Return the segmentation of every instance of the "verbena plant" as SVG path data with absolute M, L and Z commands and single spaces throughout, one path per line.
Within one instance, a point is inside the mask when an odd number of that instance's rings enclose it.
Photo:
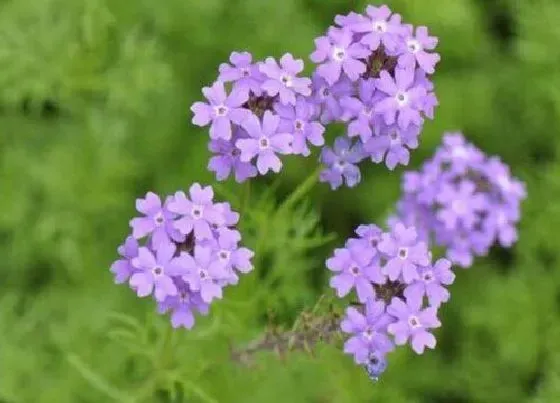
M 242 245 L 242 232 L 260 221 L 289 230 L 282 248 L 310 248 L 324 244 L 330 238 L 319 235 L 312 237 L 315 222 L 307 218 L 305 209 L 301 222 L 290 220 L 284 212 L 298 204 L 316 182 L 327 182 L 333 191 L 342 186 L 355 187 L 361 182 L 360 164 L 368 161 L 385 164 L 389 170 L 409 163 L 410 151 L 418 147 L 425 118 L 432 119 L 438 102 L 431 78 L 441 57 L 434 51 L 438 41 L 424 26 L 412 27 L 386 6 L 368 6 L 363 14 L 337 15 L 333 26 L 315 40 L 315 50 L 309 57 L 316 66 L 311 78 L 301 76 L 305 63 L 290 53 L 257 61 L 248 51 L 232 51 L 229 63 L 220 64 L 217 81 L 201 90 L 206 100 L 192 105 L 193 124 L 209 128 L 211 158 L 207 166 L 220 182 L 231 176 L 244 187 L 242 198 L 234 197 L 241 213 L 234 211 L 228 202 L 215 202 L 213 188 L 195 183 L 187 190 L 163 197 L 150 192 L 135 202 L 140 216 L 129 221 L 133 232 L 118 250 L 121 258 L 110 267 L 117 283 L 127 283 L 139 297 L 153 297 L 160 313 L 170 313 L 172 328 L 193 328 L 196 314 L 208 315 L 212 302 L 223 298 L 223 288 L 245 281 L 245 277 L 267 269 L 266 252 L 257 233 L 254 251 Z M 266 350 L 283 354 L 294 349 L 310 351 L 320 342 L 336 342 L 348 335 L 342 349 L 375 380 L 386 370 L 388 354 L 397 346 L 409 344 L 418 355 L 436 347 L 435 329 L 441 326 L 437 310 L 451 298 L 448 288 L 456 279 L 451 265 L 470 267 L 475 256 L 484 256 L 495 243 L 508 248 L 517 240 L 516 225 L 520 218 L 520 203 L 526 196 L 525 187 L 497 157 L 488 157 L 458 133 L 447 133 L 435 155 L 418 171 L 404 174 L 401 197 L 385 229 L 375 224 L 360 225 L 352 236 L 325 261 L 332 274 L 329 285 L 347 307 L 343 315 L 330 295 L 323 295 L 310 311 L 303 311 L 290 329 L 270 328 L 259 338 L 231 349 L 231 360 L 251 364 L 253 353 Z M 249 192 L 249 182 L 258 176 L 281 172 L 283 155 L 311 156 L 313 147 L 321 147 L 320 166 L 278 208 L 256 209 Z M 346 125 L 346 134 L 335 139 L 332 147 L 325 145 L 325 127 L 337 123 Z

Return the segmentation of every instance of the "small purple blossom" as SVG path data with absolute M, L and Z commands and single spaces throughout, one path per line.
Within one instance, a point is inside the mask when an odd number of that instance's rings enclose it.
M 237 140 L 236 145 L 241 151 L 240 158 L 242 162 L 248 162 L 255 157 L 257 157 L 256 163 L 258 171 L 262 176 L 270 170 L 277 173 L 282 169 L 282 162 L 276 154 L 289 154 L 293 151 L 291 144 L 294 137 L 289 133 L 278 132 L 280 117 L 266 110 L 263 119 L 262 124 L 256 116 L 252 115 L 243 123 L 243 127 L 247 132 L 250 138 Z
M 262 92 L 261 85 L 265 80 L 265 76 L 261 73 L 257 64 L 252 62 L 252 55 L 248 52 L 237 52 L 233 51 L 230 56 L 229 61 L 232 64 L 222 63 L 219 67 L 219 75 L 218 80 L 224 82 L 234 82 L 233 89 L 244 91 L 248 93 L 251 92 L 255 95 L 259 96 Z
M 211 140 L 209 144 L 209 150 L 215 154 L 210 160 L 208 166 L 209 170 L 216 173 L 216 179 L 220 181 L 227 179 L 233 173 L 237 182 L 241 183 L 250 178 L 257 176 L 257 169 L 249 162 L 243 162 L 240 158 L 241 150 L 238 149 L 235 144 L 237 140 L 250 137 L 241 127 L 236 127 L 233 132 L 233 137 L 229 140 L 225 140 L 221 139 Z
M 361 178 L 360 171 L 357 164 L 364 159 L 365 155 L 361 143 L 359 142 L 353 145 L 350 139 L 343 137 L 339 137 L 335 139 L 333 150 L 329 147 L 324 147 L 321 154 L 321 162 L 326 165 L 326 169 L 321 172 L 320 177 L 320 182 L 328 182 L 333 190 L 341 186 L 345 180 L 347 187 L 354 187 L 360 182 Z
M 392 14 L 390 9 L 385 5 L 378 7 L 370 5 L 366 9 L 367 16 L 347 26 L 354 32 L 364 34 L 359 41 L 373 51 L 376 50 L 382 45 L 388 51 L 392 53 L 397 52 L 405 28 L 401 23 L 401 16 L 398 14 Z
M 126 282 L 130 277 L 133 274 L 137 271 L 132 265 L 131 260 L 138 256 L 138 249 L 139 247 L 138 242 L 133 236 L 128 236 L 125 241 L 124 244 L 118 247 L 118 253 L 123 258 L 114 262 L 109 270 L 116 276 L 114 280 L 116 284 L 121 284 Z
M 347 245 L 347 248 L 336 249 L 333 257 L 329 258 L 326 263 L 328 269 L 336 273 L 330 280 L 330 286 L 335 289 L 339 297 L 343 297 L 349 294 L 352 289 L 355 288 L 360 302 L 364 302 L 368 299 L 374 297 L 373 282 L 380 283 L 384 282 L 384 278 L 379 271 L 373 264 L 373 259 L 376 253 L 375 249 L 363 247 L 361 244 L 352 243 Z
M 130 285 L 136 292 L 139 297 L 145 297 L 153 293 L 157 301 L 162 301 L 168 296 L 173 296 L 177 295 L 177 289 L 172 277 L 183 274 L 184 268 L 174 256 L 177 247 L 172 243 L 165 243 L 160 244 L 155 254 L 151 250 L 146 247 L 140 247 L 138 251 L 138 256 L 132 259 L 132 265 L 139 270 L 130 277 Z
M 418 354 L 422 354 L 426 347 L 434 349 L 436 345 L 436 340 L 433 334 L 429 332 L 429 329 L 441 327 L 441 323 L 437 317 L 437 309 L 433 307 L 421 308 L 422 304 L 422 298 L 411 297 L 406 299 L 406 303 L 399 298 L 393 298 L 390 305 L 387 308 L 387 312 L 391 315 L 395 317 L 397 321 L 388 325 L 388 332 L 395 337 L 395 344 L 402 345 L 406 344 L 409 340 L 413 350 Z
M 397 223 L 392 229 L 391 234 L 384 234 L 381 241 L 378 245 L 378 249 L 386 255 L 389 259 L 383 269 L 383 273 L 388 276 L 391 281 L 401 279 L 405 284 L 409 284 L 413 281 L 419 278 L 418 267 L 429 265 L 429 256 L 426 244 L 418 239 L 416 230 L 412 227 L 406 227 L 401 223 Z
M 180 242 L 185 238 L 174 226 L 175 214 L 169 210 L 169 206 L 173 199 L 168 197 L 163 206 L 159 196 L 152 192 L 148 192 L 144 199 L 140 198 L 136 200 L 136 209 L 146 217 L 138 217 L 131 220 L 129 225 L 132 229 L 132 236 L 138 240 L 150 235 L 152 244 L 156 247 L 161 243 L 173 241 Z
M 231 139 L 232 133 L 232 124 L 240 124 L 251 114 L 248 109 L 243 108 L 243 104 L 248 100 L 248 92 L 235 88 L 227 95 L 224 85 L 221 81 L 217 81 L 210 87 L 205 87 L 201 90 L 209 103 L 200 102 L 196 102 L 192 105 L 191 109 L 194 114 L 192 123 L 199 126 L 205 126 L 211 123 L 210 132 L 210 139 L 222 139 L 227 140 Z
M 212 248 L 201 246 L 195 246 L 194 251 L 194 256 L 184 253 L 178 258 L 182 266 L 186 268 L 186 274 L 181 277 L 187 283 L 192 291 L 199 292 L 203 302 L 210 303 L 213 299 L 222 299 L 222 286 L 219 281 L 227 279 L 229 275 L 225 267 L 219 264 L 214 264 Z
M 405 298 L 422 298 L 426 295 L 430 305 L 437 308 L 443 303 L 448 301 L 450 297 L 449 291 L 444 287 L 452 284 L 455 278 L 455 274 L 451 270 L 451 262 L 443 258 L 437 260 L 433 266 L 422 266 L 419 270 L 419 279 L 408 286 L 404 291 Z
M 164 313 L 171 312 L 171 323 L 173 328 L 178 328 L 183 327 L 190 330 L 194 325 L 195 321 L 195 312 L 204 315 L 208 314 L 209 309 L 209 305 L 203 301 L 199 293 L 192 291 L 186 283 L 178 277 L 174 279 L 177 290 L 177 295 L 167 297 L 162 301 L 158 303 L 158 311 L 163 314 Z
M 291 134 L 293 138 L 292 147 L 292 152 L 297 155 L 309 156 L 311 152 L 306 144 L 308 142 L 315 146 L 322 146 L 324 142 L 323 134 L 325 130 L 324 126 L 316 121 L 314 106 L 308 102 L 304 97 L 297 97 L 295 106 L 278 104 L 275 107 L 275 111 L 280 118 L 279 131 Z
M 212 188 L 210 186 L 202 187 L 200 184 L 196 183 L 190 187 L 189 192 L 190 200 L 183 191 L 176 192 L 173 201 L 169 203 L 169 210 L 181 216 L 174 224 L 177 229 L 184 235 L 188 235 L 193 231 L 196 238 L 207 239 L 212 237 L 211 224 L 222 225 L 224 222 L 224 217 L 214 205 L 212 200 L 214 195 Z
M 308 96 L 311 94 L 311 81 L 309 78 L 299 77 L 296 76 L 303 71 L 304 67 L 303 59 L 294 59 L 290 53 L 286 53 L 280 58 L 280 66 L 274 58 L 268 57 L 264 62 L 259 65 L 259 69 L 267 78 L 260 87 L 269 95 L 274 96 L 278 95 L 281 103 L 295 105 L 297 94 Z
M 412 35 L 412 28 L 410 28 L 410 32 L 405 41 L 405 50 L 404 54 L 400 55 L 398 61 L 399 67 L 404 68 L 414 68 L 417 63 L 424 72 L 428 74 L 433 74 L 435 70 L 435 65 L 439 62 L 440 58 L 439 54 L 426 52 L 429 50 L 433 50 L 437 45 L 438 41 L 437 37 L 429 36 L 427 27 L 423 26 L 416 27 L 416 35 Z
M 341 330 L 352 335 L 344 344 L 344 352 L 353 355 L 354 359 L 357 364 L 365 364 L 369 361 L 371 354 L 377 352 L 384 355 L 394 349 L 393 343 L 389 338 L 387 334 L 387 327 L 393 320 L 391 316 L 386 313 L 385 308 L 385 304 L 381 301 L 376 301 L 370 298 L 365 304 L 365 314 L 360 313 L 356 308 L 352 307 L 347 308 L 345 317 L 341 323 Z
M 310 59 L 315 63 L 319 64 L 317 68 L 317 74 L 324 78 L 330 86 L 340 79 L 342 71 L 352 81 L 356 81 L 366 70 L 366 64 L 360 60 L 366 58 L 370 52 L 364 46 L 357 43 L 353 43 L 353 35 L 350 30 L 331 27 L 328 32 L 328 36 L 323 36 L 315 39 L 316 50 L 310 55 Z
M 376 80 L 376 87 L 387 96 L 377 104 L 375 111 L 383 116 L 386 124 L 391 125 L 396 122 L 401 129 L 406 130 L 412 124 L 418 126 L 422 125 L 423 121 L 421 114 L 421 106 L 427 94 L 426 88 L 414 83 L 414 70 L 397 68 L 395 71 L 395 79 L 386 71 L 381 71 L 380 78 Z

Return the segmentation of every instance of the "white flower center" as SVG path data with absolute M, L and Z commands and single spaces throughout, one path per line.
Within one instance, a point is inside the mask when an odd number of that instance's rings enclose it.
M 304 128 L 304 122 L 302 120 L 296 119 L 294 123 L 294 128 L 298 131 L 302 131 Z
M 408 323 L 411 328 L 415 329 L 421 327 L 421 325 L 420 321 L 418 317 L 414 315 L 410 315 L 408 319 Z
M 360 273 L 360 271 L 358 267 L 356 266 L 351 266 L 349 270 L 352 275 L 354 276 L 358 276 Z
M 402 107 L 408 104 L 409 98 L 407 93 L 405 92 L 399 92 L 395 95 L 395 99 L 400 107 Z
M 209 276 L 208 271 L 204 269 L 200 269 L 199 271 L 199 275 L 200 279 L 202 279 L 203 280 L 208 278 Z
M 382 33 L 386 32 L 387 28 L 387 23 L 384 21 L 374 21 L 372 25 L 374 33 L 375 32 Z
M 338 47 L 334 47 L 332 51 L 332 57 L 335 61 L 340 62 L 344 60 L 346 56 L 345 50 L 342 48 Z
M 399 133 L 395 130 L 391 132 L 389 136 L 391 145 L 395 145 L 400 143 L 400 137 Z
M 422 50 L 422 46 L 421 45 L 418 41 L 414 39 L 411 39 L 407 41 L 407 46 L 408 50 L 412 53 L 416 53 Z
M 408 248 L 404 247 L 402 247 L 398 249 L 398 257 L 404 260 L 408 257 Z
M 228 261 L 230 257 L 230 251 L 226 250 L 221 250 L 218 254 L 219 258 L 224 261 Z
M 154 277 L 158 277 L 163 275 L 164 273 L 164 269 L 163 267 L 158 265 L 152 268 L 152 272 L 154 276 Z
M 369 341 L 372 340 L 373 336 L 375 335 L 375 331 L 369 327 L 367 327 L 362 333 L 363 337 L 367 340 Z
M 215 112 L 217 116 L 223 116 L 227 115 L 228 111 L 228 108 L 224 105 L 219 105 L 214 107 Z
M 156 226 L 160 226 L 164 223 L 165 219 L 162 213 L 163 212 L 158 212 L 154 217 L 153 219 L 156 225 Z
M 467 209 L 466 203 L 462 200 L 458 199 L 459 200 L 454 200 L 451 205 L 452 210 L 457 214 L 460 215 L 462 215 L 466 213 Z
M 457 146 L 455 148 L 454 146 L 451 152 L 452 156 L 458 158 L 466 158 L 468 155 L 468 153 L 464 146 Z
M 287 87 L 289 88 L 290 87 L 293 85 L 293 81 L 291 76 L 287 75 L 282 75 L 280 79 L 283 84 Z
M 428 283 L 432 282 L 434 279 L 433 273 L 431 270 L 423 273 L 422 277 L 425 282 Z
M 344 169 L 346 165 L 346 162 L 342 161 L 339 160 L 334 163 L 333 166 L 337 171 L 342 172 Z
M 261 137 L 259 140 L 259 146 L 261 149 L 265 149 L 269 148 L 270 144 L 269 139 L 266 137 Z
M 198 219 L 202 217 L 203 213 L 203 207 L 198 205 L 194 205 L 191 211 L 191 215 L 194 219 Z

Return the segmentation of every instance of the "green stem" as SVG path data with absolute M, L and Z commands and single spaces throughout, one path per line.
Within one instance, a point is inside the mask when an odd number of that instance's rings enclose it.
M 280 212 L 287 209 L 291 207 L 300 200 L 304 196 L 318 183 L 319 175 L 323 168 L 324 167 L 320 166 L 314 170 L 311 175 L 306 178 L 305 181 L 300 184 L 286 199 L 280 206 L 278 210 Z

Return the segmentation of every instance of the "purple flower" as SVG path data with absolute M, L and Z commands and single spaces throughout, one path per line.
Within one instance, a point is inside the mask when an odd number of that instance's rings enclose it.
M 351 140 L 345 137 L 339 137 L 335 139 L 333 150 L 329 147 L 325 146 L 322 151 L 321 156 L 321 162 L 328 167 L 320 173 L 320 182 L 328 182 L 333 190 L 341 186 L 344 179 L 348 187 L 354 187 L 360 182 L 361 178 L 360 170 L 357 165 L 365 156 L 360 141 L 353 146 Z
M 264 115 L 262 124 L 256 116 L 252 115 L 243 123 L 243 127 L 251 138 L 237 140 L 236 145 L 241 151 L 240 159 L 244 162 L 249 162 L 252 158 L 257 157 L 257 168 L 260 174 L 264 175 L 270 170 L 277 173 L 282 169 L 282 162 L 276 154 L 288 154 L 292 151 L 291 147 L 292 135 L 288 133 L 277 132 L 280 121 L 280 117 L 273 115 L 270 111 L 266 111 Z
M 334 19 L 335 22 L 338 26 L 343 27 L 348 27 L 357 23 L 363 22 L 364 20 L 364 16 L 358 13 L 354 12 L 350 12 L 349 14 L 345 15 L 336 15 Z
M 404 292 L 405 298 L 422 298 L 426 295 L 430 305 L 437 308 L 443 303 L 448 301 L 450 297 L 450 292 L 443 286 L 452 284 L 455 278 L 455 274 L 451 270 L 451 262 L 446 259 L 438 259 L 433 266 L 424 266 L 419 269 L 420 279 L 407 286 Z
M 399 67 L 404 68 L 415 68 L 417 63 L 424 72 L 428 74 L 433 74 L 435 70 L 435 66 L 440 59 L 439 54 L 426 52 L 426 50 L 434 50 L 439 40 L 435 37 L 429 36 L 427 27 L 423 26 L 416 27 L 416 35 L 414 36 L 411 29 L 405 41 L 405 53 L 399 56 L 398 63 Z
M 310 101 L 317 106 L 320 117 L 320 121 L 324 124 L 327 124 L 342 117 L 343 110 L 339 101 L 343 97 L 353 95 L 354 91 L 353 83 L 348 78 L 344 76 L 333 85 L 328 84 L 316 71 L 312 77 L 312 96 Z
M 322 146 L 324 142 L 323 134 L 325 129 L 321 124 L 315 121 L 315 110 L 312 104 L 308 103 L 306 99 L 302 97 L 297 97 L 295 106 L 276 104 L 275 110 L 280 119 L 278 130 L 281 132 L 289 133 L 293 136 L 292 149 L 293 153 L 309 157 L 310 151 L 307 145 L 307 141 L 316 146 Z
M 214 204 L 214 208 L 219 211 L 224 218 L 224 225 L 227 227 L 233 227 L 239 222 L 240 214 L 232 210 L 230 204 L 226 202 L 221 202 L 223 203 L 218 203 Z
M 365 241 L 368 246 L 376 249 L 379 242 L 381 241 L 383 232 L 378 226 L 373 224 L 363 225 L 358 226 L 355 232 L 360 238 L 361 240 Z
M 374 132 L 375 123 L 373 114 L 375 106 L 379 98 L 376 94 L 375 82 L 372 78 L 368 80 L 360 80 L 358 87 L 358 97 L 345 97 L 340 100 L 340 104 L 345 112 L 344 114 L 345 120 L 351 120 L 348 126 L 348 137 L 360 136 L 361 141 L 365 143 L 371 138 Z
M 343 297 L 350 293 L 353 288 L 355 288 L 360 302 L 364 302 L 369 298 L 374 298 L 374 291 L 372 283 L 383 283 L 385 280 L 379 271 L 377 266 L 372 265 L 372 261 L 376 253 L 375 249 L 365 247 L 361 244 L 355 243 L 351 243 L 345 248 L 335 249 L 334 256 L 330 258 L 326 261 L 327 268 L 336 273 L 330 280 L 330 286 L 335 289 L 339 297 Z
M 386 124 L 391 125 L 396 121 L 401 129 L 406 130 L 411 123 L 421 127 L 423 120 L 420 112 L 423 101 L 427 94 L 426 88 L 415 84 L 414 79 L 414 70 L 397 68 L 395 71 L 395 79 L 386 71 L 380 71 L 380 79 L 376 79 L 376 87 L 388 96 L 377 103 L 375 111 L 383 116 Z
M 211 224 L 223 225 L 225 219 L 220 210 L 215 207 L 212 201 L 214 194 L 211 186 L 202 187 L 197 182 L 190 187 L 189 191 L 190 199 L 188 199 L 183 191 L 176 192 L 173 201 L 169 203 L 168 209 L 182 217 L 175 222 L 175 226 L 183 235 L 188 235 L 193 231 L 196 238 L 203 239 L 208 239 L 212 237 Z
M 413 227 L 406 227 L 401 223 L 397 223 L 392 229 L 391 233 L 384 234 L 381 241 L 378 245 L 378 249 L 387 256 L 389 260 L 383 268 L 383 274 L 387 275 L 392 282 L 402 277 L 404 284 L 409 284 L 413 281 L 419 279 L 418 266 L 427 266 L 429 263 L 429 256 L 426 244 L 418 240 L 417 233 Z
M 432 306 L 421 310 L 422 302 L 422 298 L 407 298 L 405 303 L 400 298 L 394 297 L 386 311 L 397 319 L 396 323 L 392 323 L 388 325 L 388 332 L 395 336 L 395 344 L 400 345 L 406 344 L 409 339 L 413 350 L 418 354 L 423 354 L 425 347 L 432 349 L 436 347 L 436 339 L 428 330 L 434 328 L 440 327 L 441 323 L 437 317 L 437 309 Z
M 168 296 L 173 296 L 177 295 L 177 289 L 173 280 L 173 276 L 177 276 L 184 273 L 184 269 L 179 262 L 174 256 L 176 249 L 174 243 L 161 243 L 155 254 L 146 247 L 140 247 L 138 251 L 138 256 L 132 259 L 132 265 L 139 270 L 130 277 L 130 285 L 136 292 L 139 297 L 145 297 L 153 293 L 157 301 L 162 301 Z
M 172 240 L 176 242 L 182 242 L 184 237 L 174 226 L 174 220 L 177 216 L 169 210 L 169 204 L 172 203 L 172 198 L 167 198 L 163 207 L 159 196 L 152 192 L 148 192 L 143 200 L 140 198 L 136 200 L 136 209 L 146 217 L 138 217 L 131 220 L 129 225 L 132 229 L 132 236 L 137 239 L 141 239 L 150 234 L 153 247 L 157 248 L 159 244 L 169 242 Z
M 118 253 L 123 259 L 116 260 L 111 266 L 110 270 L 115 276 L 114 280 L 116 284 L 121 284 L 126 282 L 130 277 L 133 274 L 137 271 L 131 264 L 131 260 L 138 256 L 138 250 L 139 246 L 137 241 L 133 236 L 128 236 L 124 244 L 118 247 Z
M 210 137 L 213 139 L 221 138 L 225 140 L 231 139 L 232 135 L 231 123 L 240 124 L 252 113 L 241 106 L 248 100 L 248 92 L 234 88 L 229 96 L 226 93 L 224 85 L 221 81 L 217 81 L 210 87 L 205 87 L 201 90 L 209 103 L 199 102 L 195 102 L 190 109 L 195 114 L 192 120 L 193 124 L 200 126 L 205 126 L 212 122 L 210 129 Z
M 221 181 L 227 179 L 232 172 L 235 176 L 235 180 L 240 184 L 250 178 L 257 176 L 257 169 L 251 163 L 241 161 L 240 158 L 241 151 L 235 146 L 237 140 L 250 137 L 241 127 L 235 127 L 232 138 L 228 141 L 221 139 L 211 140 L 209 144 L 209 150 L 216 154 L 210 160 L 208 166 L 209 170 L 216 173 L 217 180 Z
M 228 282 L 235 285 L 239 279 L 233 270 L 235 270 L 245 274 L 250 272 L 253 268 L 251 260 L 254 255 L 254 252 L 247 248 L 238 246 L 238 244 L 241 239 L 241 235 L 238 231 L 225 228 L 220 228 L 218 231 L 218 236 L 213 246 L 215 260 L 214 258 L 213 264 L 219 265 L 227 270 L 231 275 L 231 281 Z
M 343 71 L 351 81 L 356 81 L 366 70 L 366 64 L 358 59 L 366 59 L 370 52 L 364 47 L 357 43 L 353 43 L 353 36 L 352 32 L 346 29 L 340 29 L 331 27 L 328 32 L 328 36 L 322 36 L 315 39 L 316 50 L 310 55 L 310 59 L 315 63 L 319 64 L 317 67 L 316 72 L 327 81 L 328 85 L 332 85 L 339 80 Z
M 382 354 L 386 354 L 394 349 L 393 343 L 387 335 L 387 326 L 393 321 L 392 317 L 385 312 L 385 304 L 381 301 L 376 301 L 370 298 L 365 304 L 365 315 L 359 312 L 356 308 L 352 307 L 347 308 L 346 312 L 346 316 L 341 323 L 341 328 L 343 332 L 353 335 L 344 343 L 344 352 L 353 355 L 354 359 L 357 364 L 366 364 L 369 360 L 372 353 L 378 352 Z
M 303 71 L 304 67 L 303 59 L 294 59 L 290 53 L 285 53 L 280 60 L 280 67 L 274 58 L 268 57 L 264 62 L 259 65 L 259 69 L 268 79 L 260 86 L 268 95 L 273 96 L 279 95 L 280 103 L 287 104 L 295 105 L 296 101 L 296 93 L 308 97 L 311 93 L 311 80 L 308 78 L 297 77 L 298 74 Z
M 467 142 L 461 133 L 454 132 L 445 134 L 441 145 L 432 158 L 425 163 L 420 171 L 405 174 L 402 187 L 404 195 L 397 204 L 399 218 L 422 230 L 423 238 L 445 248 L 447 257 L 455 264 L 466 268 L 472 265 L 474 256 L 482 256 L 488 253 L 491 246 L 497 243 L 505 247 L 511 247 L 517 238 L 516 224 L 520 217 L 520 203 L 527 196 L 523 184 L 511 176 L 509 168 L 495 157 L 489 157 L 473 145 Z
M 418 145 L 418 137 L 420 133 L 420 128 L 411 124 L 407 130 L 403 130 L 395 126 L 391 126 L 379 125 L 383 128 L 384 133 L 370 138 L 364 145 L 364 150 L 370 155 L 372 162 L 379 163 L 385 160 L 386 167 L 392 170 L 399 164 L 408 165 L 410 158 L 410 153 L 409 149 L 415 149 Z
M 237 90 L 241 90 L 248 93 L 249 91 L 258 96 L 262 94 L 261 85 L 265 79 L 264 75 L 260 72 L 257 64 L 252 63 L 252 55 L 248 52 L 234 52 L 231 53 L 229 60 L 231 64 L 223 63 L 219 66 L 219 75 L 218 80 L 224 82 L 233 82 L 234 84 L 233 88 Z
M 222 299 L 222 286 L 219 282 L 228 278 L 229 274 L 223 266 L 218 264 L 214 264 L 212 249 L 198 245 L 194 249 L 194 257 L 186 253 L 181 254 L 179 258 L 182 266 L 186 268 L 187 274 L 182 276 L 183 280 L 187 283 L 192 291 L 199 292 L 203 302 L 210 303 L 213 299 Z
M 378 7 L 370 5 L 366 7 L 366 13 L 369 18 L 365 18 L 361 21 L 348 25 L 351 30 L 355 32 L 365 34 L 359 41 L 373 51 L 377 50 L 382 44 L 389 53 L 394 53 L 398 48 L 401 37 L 404 33 L 405 29 L 401 22 L 401 16 L 398 14 L 391 15 L 391 10 L 385 5 Z
M 158 309 L 159 313 L 164 313 L 171 312 L 171 321 L 173 329 L 183 327 L 190 330 L 194 325 L 195 321 L 194 313 L 198 312 L 205 316 L 209 310 L 209 305 L 203 301 L 199 293 L 192 291 L 186 283 L 179 278 L 174 278 L 175 284 L 178 291 L 176 296 L 167 296 L 163 301 L 158 303 Z
M 462 225 L 465 229 L 472 229 L 478 219 L 477 213 L 485 209 L 486 200 L 481 193 L 475 193 L 476 187 L 472 182 L 465 180 L 458 185 L 448 184 L 444 184 L 437 196 L 436 199 L 443 207 L 437 212 L 437 216 L 445 226 L 446 230 L 454 230 L 458 225 Z

